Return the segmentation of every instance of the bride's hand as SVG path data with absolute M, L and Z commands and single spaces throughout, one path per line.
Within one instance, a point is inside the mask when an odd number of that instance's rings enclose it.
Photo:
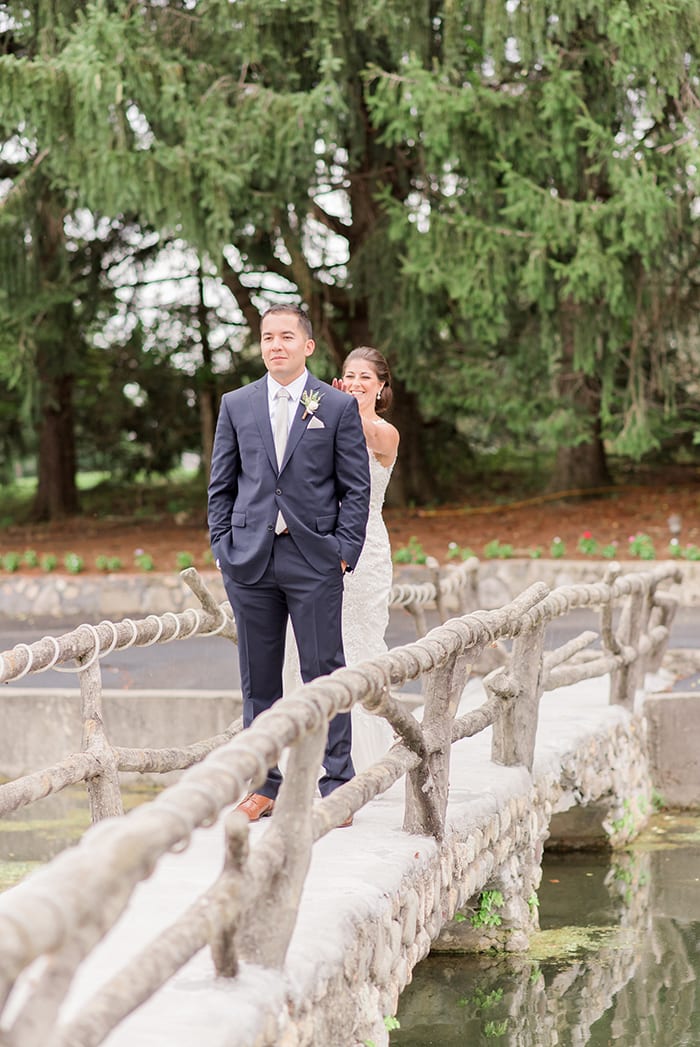
M 343 378 L 332 378 L 332 387 L 338 389 L 344 392 L 348 392 L 342 379 Z

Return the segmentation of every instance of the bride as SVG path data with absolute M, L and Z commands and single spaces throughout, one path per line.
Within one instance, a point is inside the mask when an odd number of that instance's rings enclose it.
M 351 666 L 387 651 L 384 635 L 389 621 L 389 597 L 392 584 L 392 562 L 389 538 L 382 516 L 384 498 L 397 455 L 400 432 L 381 416 L 392 405 L 391 373 L 384 357 L 377 349 L 363 346 L 352 350 L 345 361 L 341 379 L 332 383 L 357 399 L 369 456 L 371 481 L 370 507 L 364 546 L 355 569 L 344 577 L 343 619 L 342 631 L 346 665 Z M 384 718 L 366 712 L 359 704 L 352 708 L 352 760 L 358 774 L 384 755 L 393 742 L 393 733 Z M 284 674 L 284 693 L 289 694 L 301 685 L 297 651 L 290 625 L 288 630 Z

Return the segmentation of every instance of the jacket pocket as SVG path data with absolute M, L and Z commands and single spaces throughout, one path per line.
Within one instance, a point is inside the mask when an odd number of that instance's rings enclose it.
M 238 511 L 233 511 L 231 515 L 231 526 L 241 528 L 246 526 L 246 513 Z
M 334 532 L 337 524 L 337 514 L 316 517 L 316 529 L 319 534 L 328 534 Z

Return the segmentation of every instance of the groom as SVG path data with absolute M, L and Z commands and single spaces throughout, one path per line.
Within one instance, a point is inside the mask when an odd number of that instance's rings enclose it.
M 369 506 L 369 469 L 366 445 L 356 399 L 310 376 L 305 363 L 315 348 L 310 321 L 302 310 L 293 306 L 273 306 L 264 313 L 261 324 L 261 353 L 268 373 L 262 379 L 222 396 L 211 463 L 208 510 L 211 544 L 237 624 L 244 727 L 280 699 L 287 620 L 290 616 L 299 651 L 302 679 L 307 682 L 345 665 L 341 631 L 343 572 L 355 566 L 363 545 Z M 350 714 L 337 714 L 330 723 L 320 791 L 324 797 L 353 776 Z M 239 807 L 252 822 L 272 813 L 282 776 L 275 766 L 258 793 L 249 794 Z

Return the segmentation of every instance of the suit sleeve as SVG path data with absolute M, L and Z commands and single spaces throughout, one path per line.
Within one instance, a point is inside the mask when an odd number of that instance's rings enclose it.
M 356 399 L 349 397 L 341 417 L 336 434 L 335 461 L 336 480 L 340 506 L 335 534 L 340 544 L 341 557 L 348 565 L 347 570 L 353 570 L 359 558 L 364 542 L 369 511 L 370 479 L 368 453 Z
M 240 467 L 240 457 L 236 432 L 229 413 L 229 407 L 225 398 L 221 402 L 213 446 L 208 493 L 208 523 L 212 548 L 231 529 L 231 513 L 236 497 Z

